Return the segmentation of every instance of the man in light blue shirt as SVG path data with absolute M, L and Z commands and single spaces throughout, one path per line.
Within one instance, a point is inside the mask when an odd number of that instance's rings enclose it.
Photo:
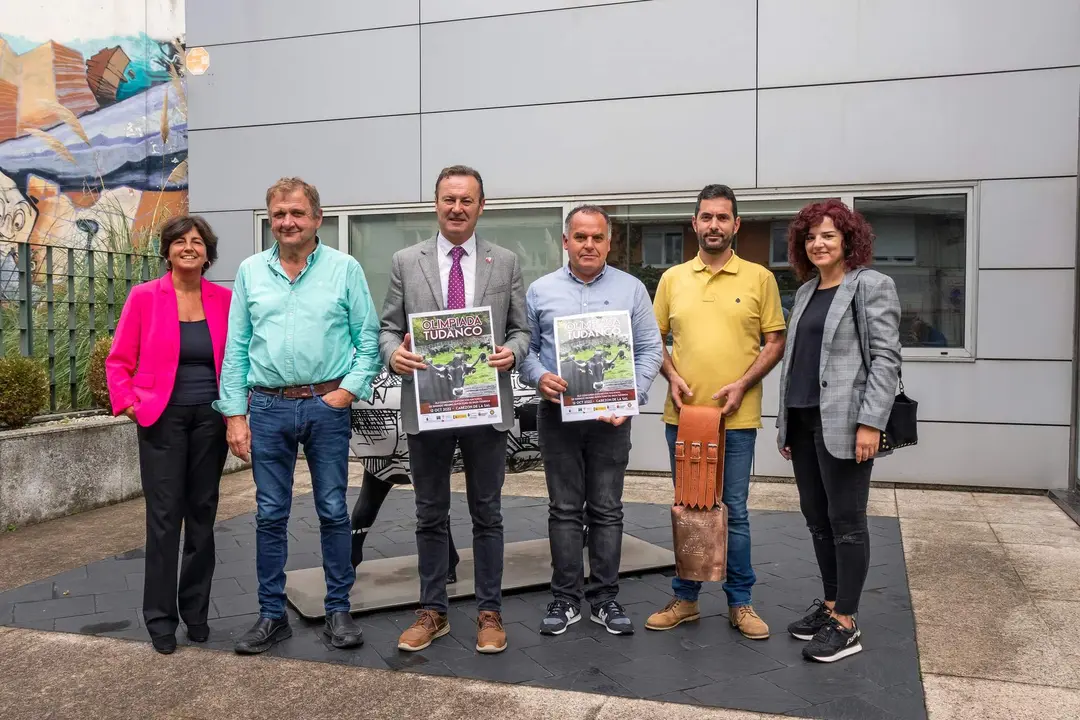
M 586 205 L 573 209 L 567 217 L 563 243 L 569 257 L 568 265 L 536 280 L 527 290 L 526 305 L 531 341 L 520 371 L 521 379 L 548 400 L 538 407 L 537 424 L 549 495 L 549 537 L 553 570 L 551 586 L 554 599 L 540 625 L 541 634 L 560 634 L 579 619 L 582 599 L 591 605 L 591 618 L 613 634 L 633 634 L 633 624 L 617 600 L 623 524 L 622 493 L 631 442 L 631 419 L 606 415 L 600 419 L 563 423 L 559 395 L 568 389 L 567 378 L 559 377 L 553 328 L 556 317 L 607 311 L 628 311 L 631 317 L 638 407 L 647 404 L 647 393 L 662 364 L 662 340 L 646 287 L 636 277 L 606 264 L 612 229 L 607 213 L 600 206 Z M 587 527 L 590 573 L 588 585 L 582 589 L 582 550 Z M 588 360 L 598 372 L 603 358 Z
M 227 418 L 227 439 L 234 455 L 252 462 L 257 504 L 256 568 L 259 585 L 260 620 L 235 643 L 236 653 L 260 653 L 292 635 L 285 609 L 285 568 L 288 546 L 287 530 L 298 447 L 302 444 L 311 474 L 316 509 L 319 517 L 326 591 L 326 630 L 335 648 L 354 647 L 362 643 L 361 631 L 351 617 L 349 594 L 356 577 L 351 560 L 350 520 L 345 497 L 347 487 L 351 405 L 354 399 L 371 400 L 373 379 L 381 368 L 378 341 L 379 322 L 362 268 L 354 258 L 320 243 L 316 234 L 323 218 L 317 189 L 298 178 L 283 178 L 267 191 L 266 200 L 275 246 L 242 262 L 234 284 L 227 341 L 220 382 L 220 397 L 214 407 Z

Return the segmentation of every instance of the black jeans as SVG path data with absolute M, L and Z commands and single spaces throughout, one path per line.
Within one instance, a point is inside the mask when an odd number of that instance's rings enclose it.
M 352 539 L 352 562 L 355 568 L 362 562 L 362 548 L 368 532 L 375 522 L 388 494 L 395 484 L 406 484 L 411 482 L 405 474 L 403 482 L 395 482 L 403 476 L 395 476 L 387 480 L 380 479 L 365 469 L 359 496 L 354 505 L 351 517 Z M 446 519 L 449 550 L 449 564 L 451 569 L 456 568 L 460 559 L 455 547 L 450 528 L 450 519 L 448 515 Z
M 505 475 L 506 453 L 506 433 L 488 426 L 458 429 L 428 431 L 408 436 L 409 457 L 413 479 L 417 519 L 416 538 L 421 589 L 420 606 L 444 613 L 449 609 L 446 582 L 449 565 L 449 547 L 450 477 L 455 447 L 460 446 L 466 479 L 466 491 L 472 523 L 474 560 L 474 586 L 478 610 L 501 612 L 504 538 L 501 510 L 501 494 Z
M 594 608 L 617 597 L 623 528 L 622 495 L 631 442 L 631 418 L 618 427 L 596 420 L 563 423 L 559 406 L 542 399 L 537 415 L 539 445 L 543 460 L 549 496 L 549 540 L 553 566 L 551 586 L 554 599 L 567 601 L 580 608 L 583 596 Z M 583 524 L 589 526 L 589 555 L 590 577 L 583 591 Z
M 180 617 L 188 626 L 206 624 L 215 562 L 214 527 L 218 503 L 220 479 L 228 451 L 224 418 L 209 404 L 190 406 L 167 406 L 159 419 L 151 426 L 138 428 L 141 483 L 145 497 L 147 534 L 143 599 L 143 611 L 146 627 L 152 638 L 175 634 Z M 184 528 L 184 546 L 178 586 L 177 573 L 181 524 Z
M 870 561 L 870 542 L 866 515 L 873 461 L 858 463 L 853 459 L 839 459 L 831 455 L 824 445 L 819 408 L 798 409 L 790 408 L 787 440 L 790 448 L 801 508 L 811 535 L 822 579 L 825 601 L 835 601 L 835 612 L 844 615 L 856 614 Z

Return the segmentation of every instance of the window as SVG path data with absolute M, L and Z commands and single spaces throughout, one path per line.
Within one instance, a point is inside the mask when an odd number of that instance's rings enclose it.
M 896 284 L 901 306 L 901 343 L 906 348 L 962 348 L 966 345 L 968 245 L 968 194 L 958 193 L 930 195 L 855 196 L 853 205 L 870 222 L 874 232 L 874 267 L 892 277 Z
M 683 229 L 676 226 L 661 226 L 644 229 L 642 235 L 642 266 L 669 267 L 683 262 L 683 251 L 684 233 Z
M 323 221 L 318 234 L 320 241 L 331 247 L 338 249 L 343 249 L 339 237 L 339 216 L 324 214 Z M 273 246 L 275 242 L 270 226 L 269 218 L 262 218 L 261 223 L 261 249 L 266 250 Z

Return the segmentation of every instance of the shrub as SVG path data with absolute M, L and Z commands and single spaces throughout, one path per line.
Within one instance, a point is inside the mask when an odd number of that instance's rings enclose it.
M 0 357 L 0 425 L 12 429 L 22 427 L 49 404 L 49 382 L 45 371 L 35 359 L 18 356 Z
M 112 345 L 112 337 L 107 335 L 98 339 L 91 350 L 86 371 L 87 382 L 94 402 L 98 407 L 110 408 L 110 399 L 106 377 L 105 363 Z

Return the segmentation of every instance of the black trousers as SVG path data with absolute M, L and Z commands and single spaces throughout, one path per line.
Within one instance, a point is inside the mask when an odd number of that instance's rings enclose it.
M 224 418 L 209 404 L 189 406 L 167 406 L 160 418 L 151 426 L 138 428 L 141 480 L 145 499 L 147 530 L 143 611 L 146 627 L 152 638 L 175 634 L 180 617 L 189 626 L 206 623 L 215 561 L 214 527 L 219 495 L 219 485 L 228 450 Z M 184 529 L 184 545 L 178 586 L 179 539 L 182 524 Z
M 811 535 L 823 583 L 825 601 L 835 601 L 835 612 L 844 615 L 856 614 L 870 561 L 870 541 L 866 515 L 873 461 L 858 463 L 853 459 L 839 459 L 829 453 L 824 444 L 819 408 L 796 409 L 789 408 L 787 437 L 802 511 Z
M 428 431 L 408 435 L 409 458 L 413 480 L 417 519 L 416 539 L 421 590 L 420 607 L 446 613 L 448 608 L 446 581 L 449 563 L 448 522 L 451 501 L 450 476 L 455 447 L 460 446 L 466 480 L 467 499 L 472 522 L 474 561 L 474 587 L 478 610 L 501 612 L 504 537 L 501 510 L 501 494 L 505 476 L 506 454 L 506 432 L 487 426 L 458 429 Z
M 567 601 L 580 609 L 583 597 L 594 608 L 617 597 L 623 528 L 622 496 L 631 443 L 631 418 L 618 427 L 596 420 L 563 423 L 559 406 L 542 399 L 537 414 L 539 446 L 542 454 L 549 497 L 549 541 L 552 558 L 552 592 L 555 599 Z M 588 526 L 589 580 L 583 589 L 583 555 L 582 548 L 584 525 Z

